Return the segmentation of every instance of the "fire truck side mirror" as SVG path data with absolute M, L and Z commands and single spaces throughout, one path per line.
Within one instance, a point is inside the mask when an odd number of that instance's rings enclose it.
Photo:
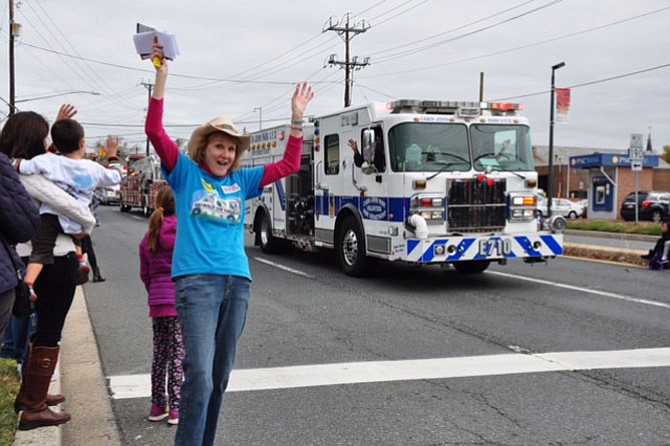
M 362 155 L 364 160 L 371 164 L 374 162 L 375 146 L 375 133 L 373 129 L 367 129 L 363 131 L 362 140 Z

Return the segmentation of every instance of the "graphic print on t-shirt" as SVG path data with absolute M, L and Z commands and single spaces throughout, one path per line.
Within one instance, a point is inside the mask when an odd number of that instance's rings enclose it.
M 192 217 L 205 218 L 229 222 L 231 224 L 239 224 L 242 216 L 241 211 L 242 205 L 240 196 L 228 198 L 221 198 L 214 187 L 202 180 L 204 190 L 196 191 L 193 195 L 193 202 L 190 213 Z M 232 190 L 236 191 L 240 190 L 239 186 L 234 185 Z

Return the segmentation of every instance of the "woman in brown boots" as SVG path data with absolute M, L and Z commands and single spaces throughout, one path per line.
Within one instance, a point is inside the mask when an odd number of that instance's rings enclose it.
M 56 242 L 53 263 L 45 266 L 34 287 L 38 297 L 36 304 L 37 318 L 37 329 L 30 343 L 28 354 L 22 368 L 22 384 L 15 402 L 15 410 L 22 410 L 19 423 L 19 430 L 27 430 L 45 426 L 57 425 L 70 421 L 70 415 L 64 412 L 54 411 L 49 408 L 62 402 L 66 399 L 61 395 L 48 395 L 48 390 L 58 359 L 61 333 L 76 290 L 78 265 L 71 237 L 60 234 Z M 28 159 L 46 152 L 45 142 L 49 129 L 47 121 L 39 114 L 32 112 L 20 112 L 13 115 L 6 121 L 0 134 L 0 150 L 9 157 Z M 20 177 L 32 198 L 49 204 L 56 210 L 81 223 L 85 227 L 93 225 L 95 220 L 86 206 L 78 202 L 57 186 L 38 175 Z M 63 106 L 60 111 L 57 120 L 74 116 L 76 110 L 70 106 Z M 17 250 L 22 257 L 30 255 L 30 246 L 18 245 Z

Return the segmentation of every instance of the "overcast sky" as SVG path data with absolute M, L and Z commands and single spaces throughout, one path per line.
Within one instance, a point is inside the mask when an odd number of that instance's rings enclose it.
M 228 115 L 249 132 L 259 129 L 261 114 L 264 128 L 290 118 L 290 97 L 296 81 L 307 80 L 315 86 L 316 96 L 307 112 L 317 115 L 344 107 L 344 70 L 327 63 L 330 53 L 343 62 L 345 45 L 342 36 L 325 28 L 344 25 L 349 12 L 351 27 L 367 30 L 351 38 L 351 55 L 370 63 L 355 72 L 352 104 L 399 99 L 479 100 L 480 73 L 484 73 L 484 100 L 502 99 L 523 103 L 533 129 L 533 144 L 548 145 L 550 68 L 561 61 L 567 65 L 556 71 L 556 87 L 573 87 L 569 124 L 555 124 L 554 145 L 627 149 L 631 133 L 651 134 L 655 151 L 670 143 L 670 4 L 668 0 L 303 0 L 278 1 L 270 0 L 169 2 L 164 0 L 119 0 L 102 2 L 94 0 L 15 0 L 15 22 L 21 23 L 21 35 L 15 42 L 16 106 L 21 110 L 36 110 L 52 121 L 61 102 L 74 103 L 80 111 L 77 117 L 85 125 L 89 146 L 111 134 L 121 136 L 131 147 L 138 145 L 144 151 L 143 125 L 149 91 L 143 84 L 153 82 L 153 67 L 136 55 L 132 39 L 137 21 L 176 35 L 181 54 L 171 63 L 164 120 L 170 136 L 188 138 L 194 127 L 217 115 Z M 9 0 L 1 0 L 0 101 L 9 99 Z M 9 108 L 0 102 L 0 120 L 4 120 Z

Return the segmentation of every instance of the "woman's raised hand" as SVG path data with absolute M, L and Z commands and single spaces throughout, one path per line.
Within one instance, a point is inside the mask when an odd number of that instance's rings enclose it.
M 292 114 L 292 120 L 302 120 L 307 106 L 314 96 L 314 94 L 311 86 L 308 85 L 307 82 L 296 84 L 296 88 L 293 94 L 291 102 Z
M 157 36 L 154 36 L 151 55 L 150 54 L 150 59 L 156 70 L 156 71 L 161 72 L 167 73 L 167 60 L 165 57 L 164 52 L 163 45 L 159 43 Z

